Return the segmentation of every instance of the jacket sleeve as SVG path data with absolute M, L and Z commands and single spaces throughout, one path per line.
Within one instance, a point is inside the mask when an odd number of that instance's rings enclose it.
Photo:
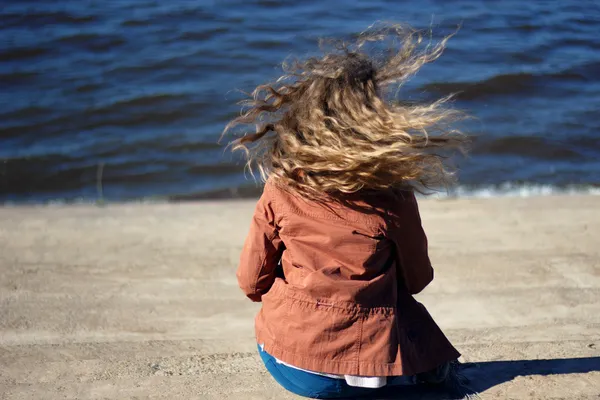
M 244 244 L 240 258 L 240 262 L 237 272 L 238 284 L 247 297 L 256 302 L 260 302 L 262 297 L 271 287 L 275 279 L 276 270 L 285 246 L 279 237 L 274 210 L 269 188 L 265 187 L 263 194 L 257 204 L 251 223 L 249 232 Z
M 426 235 L 423 229 L 417 202 L 413 192 L 403 194 L 404 199 L 399 214 L 399 221 L 392 236 L 396 247 L 397 257 L 397 266 L 398 280 L 404 284 L 412 295 L 420 292 L 433 280 L 434 272 L 428 254 L 428 243 Z

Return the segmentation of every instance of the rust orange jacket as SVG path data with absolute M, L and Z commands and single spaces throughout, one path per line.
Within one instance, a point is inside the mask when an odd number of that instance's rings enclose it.
M 459 354 L 446 338 L 424 307 L 411 296 L 421 291 L 433 280 L 433 272 L 428 255 L 426 235 L 423 230 L 415 196 L 410 192 L 403 192 L 394 197 L 372 196 L 344 205 L 337 202 L 314 202 L 284 190 L 268 181 L 257 204 L 248 236 L 244 245 L 237 274 L 239 285 L 252 301 L 262 301 L 262 307 L 256 318 L 256 335 L 259 343 L 263 343 L 267 352 L 282 361 L 301 368 L 324 373 L 375 376 L 411 375 L 429 370 L 444 362 L 457 358 Z

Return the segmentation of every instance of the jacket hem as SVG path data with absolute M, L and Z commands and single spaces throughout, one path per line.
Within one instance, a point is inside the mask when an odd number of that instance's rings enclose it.
M 460 354 L 457 350 L 453 348 L 443 354 L 439 354 L 435 361 L 430 363 L 422 368 L 416 369 L 406 365 L 403 365 L 401 361 L 393 363 L 371 363 L 364 361 L 340 361 L 317 359 L 312 358 L 308 356 L 300 355 L 285 349 L 275 341 L 266 339 L 257 331 L 257 342 L 264 345 L 264 350 L 272 356 L 286 363 L 299 368 L 314 372 L 341 375 L 350 375 L 374 377 L 393 376 L 410 376 L 430 370 L 445 362 L 449 362 L 459 358 Z

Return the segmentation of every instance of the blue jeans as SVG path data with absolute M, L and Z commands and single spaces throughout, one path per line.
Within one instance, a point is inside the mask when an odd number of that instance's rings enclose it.
M 300 396 L 321 399 L 330 399 L 351 398 L 364 397 L 374 395 L 379 389 L 364 388 L 349 386 L 344 379 L 340 379 L 332 378 L 299 370 L 277 362 L 276 359 L 267 353 L 258 346 L 260 356 L 269 372 L 278 383 L 287 390 Z

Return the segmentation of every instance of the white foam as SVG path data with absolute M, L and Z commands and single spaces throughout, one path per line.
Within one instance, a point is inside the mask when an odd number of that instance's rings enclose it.
M 560 195 L 592 195 L 596 196 L 600 195 L 600 185 L 572 185 L 557 186 L 546 184 L 528 184 L 507 182 L 499 185 L 460 185 L 451 189 L 447 192 L 438 192 L 426 197 L 435 198 L 485 198 L 508 197 L 526 197 Z M 74 204 L 79 205 L 83 204 L 96 205 L 112 204 L 117 203 L 140 204 L 152 204 L 168 202 L 168 196 L 161 197 L 155 196 L 122 201 L 111 201 L 108 199 L 100 203 L 95 199 L 82 198 L 70 199 L 56 199 L 44 201 L 26 201 L 22 202 L 14 201 L 10 201 L 0 202 L 0 206 L 7 207 L 24 205 L 53 206 L 60 207 Z
M 443 192 L 433 195 L 433 197 L 442 198 L 454 197 L 461 198 L 484 198 L 507 197 L 526 197 L 539 196 L 562 195 L 600 195 L 600 186 L 572 185 L 559 186 L 540 184 L 525 184 L 508 182 L 498 185 L 474 186 L 459 186 L 452 189 L 447 192 Z

